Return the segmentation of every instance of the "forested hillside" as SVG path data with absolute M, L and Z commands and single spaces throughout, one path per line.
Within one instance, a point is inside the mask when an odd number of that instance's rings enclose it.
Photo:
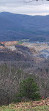
M 30 16 L 26 15 L 16 14 L 6 12 L 2 12 L 1 14 L 0 12 L 0 41 L 10 41 L 24 39 L 29 39 L 31 41 L 49 41 L 49 15 L 47 16 Z

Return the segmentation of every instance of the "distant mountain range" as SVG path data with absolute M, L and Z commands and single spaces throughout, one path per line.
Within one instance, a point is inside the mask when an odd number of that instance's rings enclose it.
M 49 15 L 47 16 L 31 16 L 27 15 L 15 14 L 6 12 L 2 12 L 1 14 L 0 12 L 0 41 L 12 41 L 24 39 L 29 39 L 31 41 L 49 41 Z

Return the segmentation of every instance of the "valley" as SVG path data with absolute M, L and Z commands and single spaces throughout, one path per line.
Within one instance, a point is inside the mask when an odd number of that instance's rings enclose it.
M 29 42 L 29 39 L 28 41 L 26 40 L 22 40 L 20 41 L 12 41 L 4 42 L 0 42 L 0 54 L 2 52 L 6 53 L 4 52 L 8 53 L 9 52 L 13 53 L 11 52 L 19 53 L 23 55 L 24 52 L 27 51 L 29 52 L 25 52 L 28 53 L 28 57 L 29 55 L 32 56 L 32 58 L 35 57 L 36 58 L 40 58 L 41 60 L 48 59 L 49 57 L 49 42 Z M 23 52 L 22 53 L 22 51 L 23 51 Z M 29 53 L 30 53 L 31 54 L 29 54 Z
M 49 111 L 49 0 L 11 0 L 2 0 L 0 3 L 0 111 Z

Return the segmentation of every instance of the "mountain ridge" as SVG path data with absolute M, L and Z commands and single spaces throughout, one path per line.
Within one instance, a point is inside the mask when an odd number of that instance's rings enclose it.
M 3 12 L 1 13 L 0 14 L 0 41 L 12 41 L 24 39 L 29 39 L 31 41 L 49 41 L 49 15 L 45 16 L 38 16 L 40 15 L 36 16 L 32 16 L 19 14 L 15 14 L 7 12 Z

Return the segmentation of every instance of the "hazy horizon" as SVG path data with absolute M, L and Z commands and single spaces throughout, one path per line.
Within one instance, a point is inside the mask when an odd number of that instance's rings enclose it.
M 44 1 L 40 0 L 39 1 L 31 0 L 3 0 L 1 1 L 0 2 L 0 12 L 9 12 L 19 14 L 33 15 L 49 15 L 49 1 L 43 0 Z

